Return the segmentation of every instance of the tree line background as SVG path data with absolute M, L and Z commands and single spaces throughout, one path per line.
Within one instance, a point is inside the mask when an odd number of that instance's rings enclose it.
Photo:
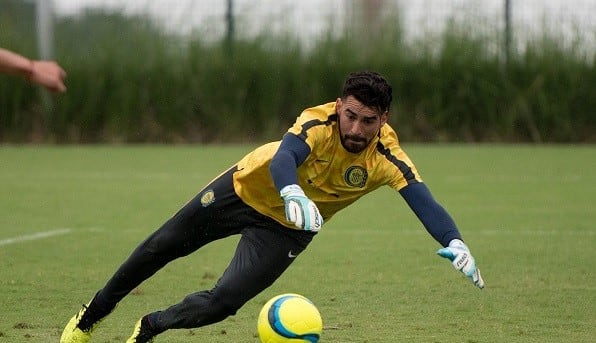
M 367 69 L 379 71 L 388 78 L 394 89 L 394 100 L 390 122 L 404 140 L 424 142 L 515 142 L 596 143 L 596 56 L 581 49 L 581 44 L 561 44 L 560 37 L 549 33 L 528 42 L 519 51 L 503 53 L 498 47 L 502 36 L 475 29 L 476 23 L 453 20 L 441 34 L 412 42 L 405 40 L 399 15 L 385 17 L 372 34 L 358 25 L 340 35 L 324 34 L 307 49 L 295 36 L 276 33 L 263 33 L 255 37 L 228 36 L 216 41 L 206 39 L 199 33 L 181 36 L 163 30 L 147 17 L 94 9 L 72 17 L 58 17 L 55 21 L 55 59 L 68 71 L 67 94 L 47 99 L 38 88 L 14 77 L 0 76 L 0 143 L 169 143 L 257 142 L 279 138 L 304 108 L 335 100 L 340 93 L 344 77 L 351 71 Z M 36 56 L 34 10 L 22 1 L 6 0 L 0 13 L 0 45 L 28 56 Z

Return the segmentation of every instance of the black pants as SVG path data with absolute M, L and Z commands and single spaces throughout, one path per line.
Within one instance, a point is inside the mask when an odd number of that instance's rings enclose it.
M 151 315 L 153 328 L 158 332 L 174 328 L 194 328 L 220 321 L 233 314 L 249 300 L 271 285 L 287 268 L 294 260 L 296 255 L 303 251 L 313 238 L 314 233 L 286 228 L 270 218 L 260 214 L 244 203 L 235 193 L 232 182 L 232 176 L 236 166 L 218 177 L 136 248 L 96 297 L 100 297 L 104 303 L 114 306 L 132 290 L 174 259 L 190 254 L 210 242 L 236 234 L 241 234 L 235 253 L 229 265 L 213 288 L 188 295 L 180 303 Z

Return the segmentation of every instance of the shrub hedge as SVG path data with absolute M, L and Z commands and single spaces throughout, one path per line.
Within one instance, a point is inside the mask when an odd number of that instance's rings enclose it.
M 292 35 L 262 35 L 251 38 L 238 37 L 233 41 L 208 42 L 198 32 L 188 38 L 166 34 L 145 18 L 124 16 L 112 12 L 90 11 L 79 17 L 58 18 L 55 27 L 55 57 L 68 71 L 67 94 L 47 99 L 40 90 L 14 77 L 0 76 L 0 142 L 90 143 L 103 142 L 249 142 L 277 139 L 303 108 L 336 99 L 347 72 L 362 69 L 377 70 L 387 77 L 394 87 L 394 101 L 391 122 L 407 140 L 430 142 L 596 142 L 596 57 L 576 49 L 563 46 L 556 37 L 543 37 L 529 43 L 506 60 L 498 48 L 499 36 L 477 36 L 471 31 L 453 23 L 441 36 L 409 43 L 404 41 L 398 21 L 387 22 L 380 33 L 363 37 L 347 31 L 341 38 L 328 33 L 307 49 Z M 31 56 L 35 55 L 33 26 L 3 19 L 9 29 L 0 31 L 3 46 Z

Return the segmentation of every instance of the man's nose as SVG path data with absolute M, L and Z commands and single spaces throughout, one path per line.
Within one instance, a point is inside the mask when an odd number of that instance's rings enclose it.
M 362 132 L 362 125 L 360 124 L 361 123 L 357 121 L 353 123 L 351 127 L 350 134 L 358 136 L 360 136 Z

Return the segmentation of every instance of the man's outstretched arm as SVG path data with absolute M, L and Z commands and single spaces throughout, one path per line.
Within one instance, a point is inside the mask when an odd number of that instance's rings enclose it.
M 447 211 L 435 200 L 427 186 L 422 183 L 415 183 L 407 186 L 401 189 L 400 193 L 413 211 L 433 238 L 439 242 L 443 247 L 436 252 L 440 256 L 449 259 L 456 270 L 462 271 L 478 288 L 484 288 L 484 282 L 468 247 L 462 240 L 461 235 L 454 221 Z
M 299 185 L 296 168 L 302 164 L 310 152 L 310 147 L 303 141 L 292 133 L 285 134 L 278 150 L 272 159 L 270 166 L 270 172 L 274 183 L 284 201 L 285 207 L 286 219 L 296 227 L 303 230 L 316 232 L 319 231 L 323 223 L 323 219 L 315 203 L 309 199 Z

